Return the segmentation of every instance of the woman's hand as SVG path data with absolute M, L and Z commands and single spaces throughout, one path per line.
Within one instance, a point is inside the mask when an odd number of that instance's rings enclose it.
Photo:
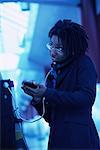
M 29 96 L 35 97 L 42 98 L 42 97 L 45 92 L 47 88 L 43 85 L 39 84 L 36 84 L 37 88 L 34 89 L 34 88 L 24 85 L 23 84 L 22 88 L 26 94 L 31 95 Z

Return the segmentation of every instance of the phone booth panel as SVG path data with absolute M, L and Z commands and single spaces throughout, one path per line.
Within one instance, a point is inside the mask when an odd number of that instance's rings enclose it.
M 12 82 L 9 78 L 8 80 L 0 80 L 0 101 L 1 117 L 0 115 L 1 121 L 1 126 L 0 128 L 1 132 L 0 130 L 1 136 L 1 149 L 15 149 L 16 145 L 15 132 L 15 123 L 13 110 L 12 101 L 12 95 L 10 91 L 11 91 L 12 87 L 14 87 L 13 80 Z

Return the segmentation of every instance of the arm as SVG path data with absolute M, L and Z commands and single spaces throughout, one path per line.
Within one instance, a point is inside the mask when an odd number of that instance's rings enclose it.
M 46 102 L 48 102 L 48 105 L 55 106 L 55 105 L 62 106 L 60 105 L 65 106 L 69 108 L 72 107 L 89 107 L 93 105 L 95 99 L 96 91 L 96 72 L 92 62 L 91 61 L 88 57 L 84 57 L 84 55 L 79 61 L 78 71 L 77 75 L 78 75 L 77 79 L 77 83 L 76 88 L 74 91 L 59 91 L 55 89 L 47 88 L 47 89 L 44 95 L 46 99 Z

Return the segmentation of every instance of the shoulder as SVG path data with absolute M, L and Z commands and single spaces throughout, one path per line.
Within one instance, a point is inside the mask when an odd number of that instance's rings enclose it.
M 82 55 L 79 59 L 79 60 L 82 64 L 83 62 L 87 64 L 87 63 L 92 64 L 93 64 L 92 60 L 91 59 L 88 55 L 84 54 L 86 55 Z
M 94 76 L 97 78 L 97 74 L 94 63 L 93 62 L 91 58 L 87 55 L 84 55 L 79 58 L 78 59 L 78 64 L 77 62 L 78 67 L 77 65 L 78 69 L 78 72 L 81 74 L 86 74 L 88 78 L 89 77 Z
M 95 70 L 95 66 L 91 58 L 87 55 L 84 55 L 82 56 L 78 59 L 79 67 L 87 68 L 90 69 L 90 68 Z

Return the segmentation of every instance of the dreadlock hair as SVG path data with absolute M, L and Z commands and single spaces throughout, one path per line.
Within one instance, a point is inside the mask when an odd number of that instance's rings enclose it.
M 58 37 L 58 41 L 60 37 L 61 40 L 63 45 L 64 50 L 68 49 L 67 50 L 66 54 L 67 53 L 69 53 L 71 55 L 80 55 L 85 54 L 86 50 L 87 52 L 88 44 L 88 37 L 83 27 L 83 26 L 73 22 L 70 20 L 59 20 L 50 30 L 48 35 L 50 39 L 53 35 L 59 36 Z

